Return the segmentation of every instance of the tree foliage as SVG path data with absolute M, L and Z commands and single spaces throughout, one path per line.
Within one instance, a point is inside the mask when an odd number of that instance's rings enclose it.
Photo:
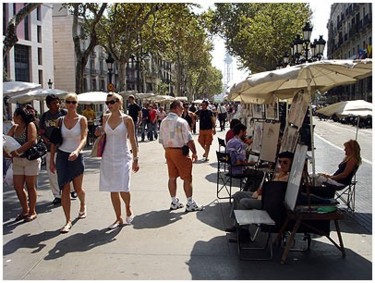
M 81 4 L 83 3 L 72 3 L 65 6 L 72 11 L 73 15 L 72 35 L 73 39 L 75 52 L 76 56 L 76 93 L 82 93 L 84 89 L 83 86 L 84 69 L 87 64 L 89 56 L 93 51 L 96 45 L 98 45 L 97 26 L 103 14 L 106 9 L 107 5 L 106 3 L 100 5 L 93 3 Z M 84 46 L 81 42 L 87 39 L 88 43 L 87 48 L 84 48 Z
M 12 19 L 10 19 L 7 25 L 5 36 L 3 42 L 3 58 L 4 60 L 6 56 L 13 47 L 18 41 L 17 32 L 17 27 L 22 20 L 31 13 L 34 9 L 38 8 L 41 4 L 42 3 L 28 3 L 30 4 L 26 4 L 19 12 L 18 11 Z
M 311 11 L 308 3 L 218 3 L 215 10 L 209 10 L 205 15 L 208 25 L 209 30 L 214 34 L 218 34 L 225 39 L 226 48 L 230 54 L 236 56 L 242 66 L 256 72 L 274 69 L 276 65 L 286 52 L 290 52 L 290 45 L 296 34 L 301 34 L 305 22 L 310 20 L 311 16 Z

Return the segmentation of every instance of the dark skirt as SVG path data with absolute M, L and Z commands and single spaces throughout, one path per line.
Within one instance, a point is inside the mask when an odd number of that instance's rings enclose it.
M 75 178 L 80 175 L 83 174 L 85 165 L 84 162 L 82 154 L 79 154 L 77 158 L 73 161 L 69 161 L 68 158 L 70 154 L 71 153 L 64 152 L 60 150 L 57 151 L 56 162 L 56 167 L 58 179 L 58 184 L 61 191 L 66 184 L 71 182 Z

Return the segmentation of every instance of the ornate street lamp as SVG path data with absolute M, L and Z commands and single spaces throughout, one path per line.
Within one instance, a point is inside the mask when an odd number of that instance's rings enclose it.
M 291 64 L 300 64 L 306 62 L 312 62 L 316 61 L 321 60 L 326 42 L 323 38 L 323 36 L 320 36 L 318 41 L 316 38 L 312 43 L 310 40 L 313 28 L 309 22 L 306 22 L 302 30 L 303 34 L 303 39 L 298 33 L 290 46 L 290 50 Z M 283 58 L 284 66 L 288 65 L 289 61 L 288 54 L 286 53 Z M 280 67 L 278 63 L 277 68 Z
M 107 65 L 108 74 L 109 78 L 109 82 L 107 86 L 107 90 L 110 91 L 114 91 L 114 85 L 112 83 L 112 73 L 115 59 L 114 61 L 114 59 L 111 54 L 112 53 L 109 53 L 107 59 L 105 60 Z
M 52 89 L 53 83 L 50 78 L 48 82 L 47 82 L 49 89 Z

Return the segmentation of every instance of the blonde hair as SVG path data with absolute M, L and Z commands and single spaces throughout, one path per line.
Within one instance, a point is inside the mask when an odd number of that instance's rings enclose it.
M 76 101 L 78 101 L 78 97 L 76 93 L 69 93 L 65 96 L 64 100 L 69 100 L 69 98 L 74 99 Z
M 362 163 L 361 154 L 361 149 L 359 144 L 356 140 L 352 140 L 352 139 L 344 143 L 344 146 L 346 146 L 350 147 L 352 151 L 352 155 L 347 157 L 347 160 L 353 157 L 356 159 L 356 162 L 358 166 Z
M 109 92 L 107 96 L 108 97 L 113 97 L 119 100 L 120 102 L 120 110 L 123 110 L 123 97 L 117 93 L 113 92 Z

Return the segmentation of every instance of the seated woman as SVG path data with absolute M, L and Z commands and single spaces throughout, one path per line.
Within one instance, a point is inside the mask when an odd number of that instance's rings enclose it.
M 321 173 L 314 177 L 314 186 L 322 186 L 323 184 L 336 186 L 337 187 L 344 187 L 350 184 L 353 177 L 356 173 L 361 163 L 361 157 L 360 153 L 361 149 L 357 141 L 355 140 L 350 140 L 346 142 L 345 141 L 344 146 L 345 156 L 342 162 L 338 165 L 338 169 L 332 175 Z

